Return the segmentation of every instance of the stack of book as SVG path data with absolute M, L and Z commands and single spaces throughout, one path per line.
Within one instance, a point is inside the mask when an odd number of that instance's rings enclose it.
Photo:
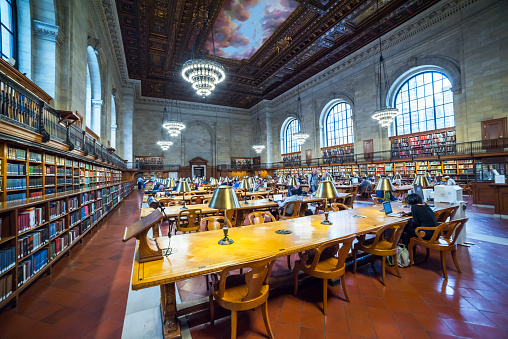
M 50 219 L 53 219 L 62 215 L 66 213 L 65 206 L 65 201 L 63 200 L 59 200 L 61 201 L 54 201 L 49 203 Z
M 51 246 L 51 259 L 55 258 L 57 255 L 69 245 L 69 242 L 68 235 L 66 234 L 52 241 Z
M 45 222 L 45 209 L 42 207 L 33 207 L 28 209 L 18 210 L 18 233 L 24 232 L 40 225 Z
M 48 249 L 46 248 L 30 256 L 25 260 L 24 260 L 18 264 L 18 287 L 22 285 L 34 275 L 40 271 L 47 264 L 48 260 Z
M 24 257 L 28 255 L 34 251 L 48 242 L 48 232 L 47 228 L 42 228 L 42 229 L 30 232 L 18 238 L 18 258 Z
M 61 233 L 65 230 L 65 226 L 64 219 L 62 219 L 54 222 L 50 223 L 50 238 L 52 239 L 57 235 Z

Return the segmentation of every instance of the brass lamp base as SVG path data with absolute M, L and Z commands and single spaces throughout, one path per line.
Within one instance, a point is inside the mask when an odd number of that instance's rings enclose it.
M 224 234 L 224 238 L 219 241 L 218 244 L 223 245 L 230 245 L 234 243 L 234 241 L 233 240 L 228 238 L 228 232 L 229 228 L 226 226 L 224 227 L 223 228 Z
M 332 225 L 333 223 L 329 221 L 328 217 L 329 215 L 329 211 L 328 213 L 327 207 L 324 214 L 325 216 L 325 220 L 321 222 L 321 224 L 326 225 Z

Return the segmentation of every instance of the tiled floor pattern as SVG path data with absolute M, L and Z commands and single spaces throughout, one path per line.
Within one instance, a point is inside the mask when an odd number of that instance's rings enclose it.
M 317 281 L 306 282 L 295 298 L 290 293 L 290 289 L 269 299 L 269 309 L 271 326 L 277 338 L 351 338 L 355 337 L 424 338 L 447 338 L 455 336 L 477 338 L 499 338 L 508 337 L 508 274 L 505 257 L 506 246 L 473 239 L 475 246 L 468 248 L 460 247 L 458 257 L 463 273 L 457 274 L 449 257 L 448 271 L 450 279 L 446 282 L 441 275 L 439 257 L 433 252 L 428 263 L 401 270 L 402 280 L 388 273 L 386 288 L 379 283 L 380 262 L 362 267 L 357 274 L 347 273 L 346 281 L 351 303 L 344 302 L 340 287 L 329 286 L 329 315 L 325 317 L 321 312 L 321 284 Z M 124 226 L 136 220 L 139 215 L 140 196 L 133 192 L 91 237 L 87 236 L 83 244 L 72 250 L 70 257 L 65 257 L 54 267 L 51 275 L 42 277 L 22 295 L 17 308 L 4 310 L 0 315 L 0 338 L 72 338 L 76 337 L 119 338 L 121 334 L 132 266 L 133 243 L 121 243 Z M 228 312 L 217 310 L 219 319 L 213 327 L 208 324 L 209 313 L 205 311 L 188 316 L 188 322 L 193 338 L 228 338 L 230 327 Z M 490 209 L 469 208 L 468 232 L 501 237 L 506 236 L 508 221 L 489 216 Z M 238 338 L 262 338 L 266 336 L 260 310 L 239 313 Z M 204 277 L 178 283 L 180 296 L 183 302 L 207 295 Z M 287 274 L 285 258 L 277 260 L 274 275 Z

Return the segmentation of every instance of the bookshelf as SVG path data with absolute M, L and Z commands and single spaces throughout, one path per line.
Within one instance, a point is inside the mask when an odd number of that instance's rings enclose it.
M 354 157 L 354 143 L 350 143 L 352 144 L 347 144 L 328 147 L 321 148 L 324 163 L 328 163 L 352 161 Z
M 456 151 L 455 147 L 456 141 L 455 127 L 449 128 L 404 135 L 390 137 L 391 148 L 392 152 L 392 158 L 396 159 L 401 158 L 405 158 L 413 156 L 420 157 L 430 157 L 437 156 L 441 154 L 452 154 Z
M 291 153 L 283 154 L 281 155 L 285 166 L 300 166 L 301 164 L 301 153 L 299 152 L 293 152 L 295 153 Z
M 134 159 L 136 163 L 138 169 L 143 170 L 143 169 L 156 170 L 163 170 L 164 164 L 164 157 L 144 156 L 135 156 Z
M 251 158 L 233 157 L 230 158 L 231 166 L 233 168 L 239 169 L 246 168 L 250 168 L 251 162 Z

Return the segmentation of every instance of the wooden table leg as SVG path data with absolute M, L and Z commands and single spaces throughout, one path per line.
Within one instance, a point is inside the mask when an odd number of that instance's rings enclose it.
M 174 338 L 181 338 L 181 333 L 179 323 L 176 315 L 177 311 L 176 306 L 175 283 L 168 283 L 170 284 L 161 285 L 161 309 L 163 329 L 163 334 L 165 339 Z

